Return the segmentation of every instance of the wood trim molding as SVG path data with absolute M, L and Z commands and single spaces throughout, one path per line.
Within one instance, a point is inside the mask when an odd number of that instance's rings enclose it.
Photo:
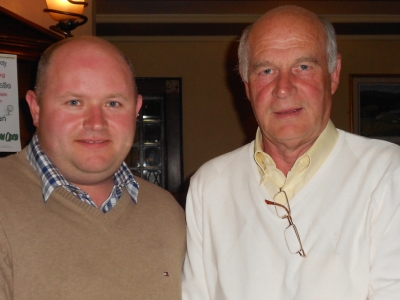
M 123 36 L 148 37 L 185 36 L 194 37 L 205 36 L 222 37 L 239 35 L 247 26 L 255 21 L 261 15 L 251 14 L 153 14 L 101 14 L 96 16 L 96 35 L 101 36 Z M 400 15 L 350 15 L 320 15 L 331 22 L 335 28 L 337 35 L 363 35 L 400 35 Z
M 116 42 L 139 43 L 144 42 L 148 43 L 153 42 L 157 43 L 158 42 L 229 42 L 238 41 L 238 36 L 230 35 L 232 36 L 103 36 L 101 37 L 111 42 Z M 341 35 L 337 36 L 337 40 L 396 40 L 400 40 L 400 35 L 386 35 L 382 36 L 374 35 L 364 35 L 360 36 L 348 35 Z
M 257 20 L 262 15 L 256 14 L 180 14 L 96 14 L 96 23 L 214 23 L 251 23 Z M 400 23 L 400 15 L 396 14 L 390 15 L 352 15 L 319 15 L 323 18 L 333 23 Z
M 42 52 L 54 42 L 49 41 L 45 41 L 24 39 L 20 37 L 12 37 L 8 36 L 0 35 L 0 53 L 12 54 L 17 55 L 19 59 L 31 61 L 37 61 L 40 57 Z

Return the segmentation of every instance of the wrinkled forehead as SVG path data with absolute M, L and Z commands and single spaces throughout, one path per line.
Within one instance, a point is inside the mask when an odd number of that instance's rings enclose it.
M 320 44 L 324 49 L 326 44 L 326 36 L 322 22 L 320 21 L 318 17 L 310 12 L 303 10 L 298 11 L 289 9 L 268 13 L 259 19 L 253 26 L 249 34 L 249 44 L 250 50 L 256 45 L 263 42 L 268 43 L 271 47 L 278 46 L 281 44 L 293 42 L 293 43 L 300 42 L 314 44 Z

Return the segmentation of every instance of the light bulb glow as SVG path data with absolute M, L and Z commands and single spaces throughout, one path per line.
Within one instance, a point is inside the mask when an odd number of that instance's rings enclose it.
M 50 9 L 62 11 L 72 13 L 81 14 L 83 13 L 84 5 L 73 4 L 69 2 L 67 1 L 69 0 L 46 0 L 47 5 L 48 9 Z M 69 20 L 75 20 L 80 18 L 72 16 L 50 12 L 49 12 L 51 17 L 56 21 Z M 83 2 L 85 1 L 81 0 L 79 0 Z

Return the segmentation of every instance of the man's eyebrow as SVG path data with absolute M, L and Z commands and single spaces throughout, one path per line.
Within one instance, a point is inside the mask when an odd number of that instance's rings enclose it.
M 107 97 L 108 98 L 125 98 L 127 97 L 120 93 L 110 93 L 112 94 L 108 94 Z
M 63 95 L 61 95 L 65 98 L 76 98 L 78 99 L 85 98 L 85 94 L 72 92 L 68 92 Z M 110 99 L 129 99 L 127 96 L 121 93 L 110 93 L 105 96 L 105 98 Z
M 84 95 L 80 93 L 71 92 L 67 92 L 61 95 L 61 96 L 65 98 L 80 98 L 84 97 Z
M 256 70 L 254 69 L 262 68 L 267 66 L 271 66 L 273 65 L 272 62 L 268 61 L 262 61 L 254 63 L 251 67 L 251 69 Z
M 305 57 L 301 57 L 295 60 L 294 64 L 303 63 L 310 62 L 308 63 L 313 63 L 319 65 L 321 65 L 319 61 L 316 57 L 312 56 L 303 56 Z M 256 70 L 262 68 L 273 66 L 273 64 L 271 61 L 265 60 L 263 61 L 255 62 L 255 63 L 251 65 L 251 69 L 254 70 Z
M 301 57 L 295 60 L 295 64 L 304 62 L 308 62 L 320 65 L 320 63 L 317 58 L 316 58 L 312 56 L 307 56 L 305 57 Z

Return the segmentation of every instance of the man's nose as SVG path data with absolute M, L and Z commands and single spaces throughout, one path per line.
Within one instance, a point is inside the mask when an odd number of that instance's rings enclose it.
M 278 74 L 279 75 L 275 78 L 276 82 L 276 85 L 273 92 L 276 97 L 283 99 L 287 97 L 292 96 L 295 92 L 296 88 L 293 83 L 293 77 L 294 75 L 289 72 L 282 72 Z
M 97 107 L 92 107 L 88 108 L 88 109 L 85 116 L 84 123 L 83 125 L 85 129 L 96 130 L 101 130 L 107 127 L 107 121 L 105 115 L 105 114 L 102 108 L 95 106 Z

